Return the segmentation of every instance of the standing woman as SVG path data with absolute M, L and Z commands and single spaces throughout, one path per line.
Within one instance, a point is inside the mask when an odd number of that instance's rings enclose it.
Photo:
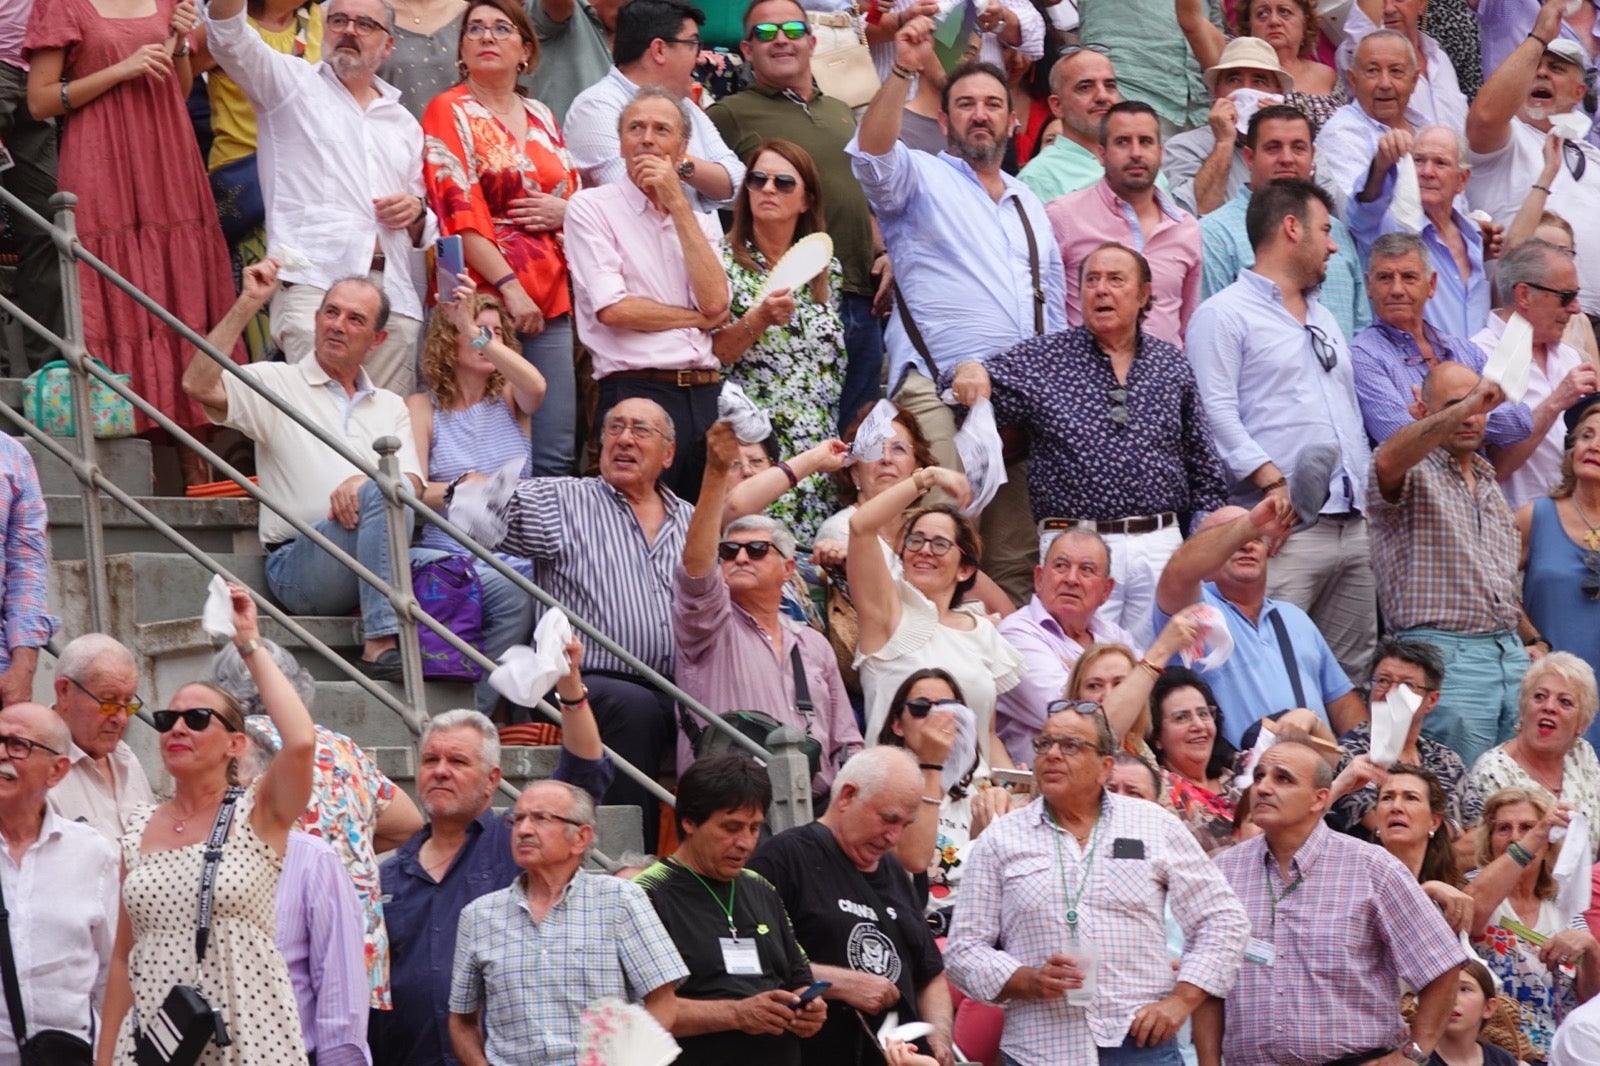
M 284 962 L 275 945 L 277 884 L 289 833 L 304 811 L 311 796 L 315 734 L 310 714 L 260 639 L 255 605 L 244 587 L 230 584 L 236 644 L 283 744 L 279 755 L 237 802 L 216 872 L 210 934 L 203 960 L 196 964 L 196 917 L 207 841 L 248 742 L 241 707 L 230 696 L 209 683 L 191 683 L 177 690 L 170 709 L 154 712 L 163 764 L 175 784 L 171 800 L 135 811 L 122 842 L 125 873 L 121 921 L 107 989 L 99 1063 L 111 1064 L 114 1039 L 116 1066 L 133 1064 L 135 1029 L 150 1026 L 174 984 L 193 985 L 225 1019 L 232 1042 L 226 1049 L 209 1043 L 199 1059 L 200 1066 L 302 1066 L 306 1061 L 294 991 Z
M 509 313 L 525 358 L 537 369 L 547 385 L 544 402 L 532 419 L 532 477 L 572 474 L 577 397 L 573 363 L 570 290 L 562 234 L 568 197 L 578 189 L 579 175 L 549 107 L 521 94 L 516 78 L 537 66 L 540 46 L 528 15 L 515 0 L 476 0 L 463 14 L 458 53 L 462 82 L 433 99 L 423 116 L 425 182 L 443 233 L 462 235 L 467 266 L 480 292 L 498 295 Z
M 393 51 L 378 69 L 378 76 L 400 91 L 400 104 L 420 121 L 428 104 L 458 81 L 460 21 L 468 6 L 467 0 L 390 0 L 394 13 Z
M 234 299 L 228 255 L 184 100 L 191 81 L 188 33 L 198 22 L 194 0 L 48 0 L 33 5 L 24 51 L 28 64 L 28 107 L 37 120 L 63 117 L 58 176 L 59 188 L 79 194 L 75 222 L 82 245 L 180 320 L 203 333 L 227 313 Z M 185 341 L 86 265 L 79 268 L 86 346 L 114 371 L 131 373 L 133 387 L 161 411 L 191 431 L 211 426 L 198 405 L 182 394 L 180 379 L 189 350 Z M 184 451 L 184 475 L 190 484 L 210 478 L 200 458 Z M 154 425 L 141 415 L 137 423 L 141 432 L 150 432 Z

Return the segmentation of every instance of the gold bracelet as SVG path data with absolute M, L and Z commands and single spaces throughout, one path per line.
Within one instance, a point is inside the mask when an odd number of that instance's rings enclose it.
M 1154 678 L 1159 678 L 1163 672 L 1162 668 L 1151 662 L 1146 658 L 1141 658 L 1136 665 L 1141 668 L 1148 670 Z
M 919 796 L 921 802 L 937 806 L 942 803 L 942 799 L 935 797 Z

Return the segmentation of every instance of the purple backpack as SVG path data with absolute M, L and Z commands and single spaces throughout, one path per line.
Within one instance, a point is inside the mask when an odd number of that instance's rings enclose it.
M 480 644 L 483 627 L 483 594 L 472 555 L 452 554 L 436 561 L 412 564 L 413 592 L 421 608 L 436 619 L 463 641 L 476 647 Z M 424 677 L 433 680 L 452 680 L 476 683 L 484 677 L 482 669 L 426 626 L 418 626 Z

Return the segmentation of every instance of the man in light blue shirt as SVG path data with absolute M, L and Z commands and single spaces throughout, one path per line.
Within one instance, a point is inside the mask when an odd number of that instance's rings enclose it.
M 1348 79 L 1355 101 L 1340 108 L 1325 123 L 1317 137 L 1317 182 L 1333 196 L 1336 216 L 1347 219 L 1347 202 L 1367 181 L 1381 141 L 1412 133 L 1428 125 L 1426 117 L 1410 106 L 1419 73 L 1415 50 L 1400 32 L 1380 29 L 1367 36 L 1358 46 Z
M 1245 218 L 1252 190 L 1278 178 L 1312 178 L 1315 156 L 1310 122 L 1301 110 L 1287 105 L 1271 105 L 1252 114 L 1244 139 L 1242 154 L 1249 173 L 1248 183 L 1221 207 L 1201 218 L 1202 248 L 1202 297 L 1207 300 L 1236 281 L 1240 270 L 1253 265 L 1254 253 L 1245 230 Z M 1328 260 L 1327 276 L 1318 293 L 1319 301 L 1332 314 L 1347 339 L 1371 324 L 1371 312 L 1355 242 L 1343 221 L 1332 220 L 1332 237 L 1338 249 Z
M 1193 365 L 1217 450 L 1233 483 L 1233 501 L 1252 504 L 1264 494 L 1284 494 L 1308 444 L 1331 445 L 1335 452 L 1327 476 L 1327 497 L 1316 524 L 1294 537 L 1279 556 L 1269 591 L 1310 613 L 1351 678 L 1364 677 L 1376 645 L 1376 601 L 1365 517 L 1365 491 L 1371 456 L 1358 405 L 1349 350 L 1338 324 L 1316 296 L 1333 252 L 1331 198 L 1316 183 L 1284 178 L 1255 191 L 1246 213 L 1246 227 L 1255 255 L 1254 268 L 1240 272 L 1239 280 L 1202 304 L 1189 321 L 1186 351 Z

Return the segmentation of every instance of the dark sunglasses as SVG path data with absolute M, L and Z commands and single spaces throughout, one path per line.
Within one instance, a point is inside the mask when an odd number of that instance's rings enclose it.
M 752 26 L 746 37 L 766 44 L 775 40 L 780 32 L 787 39 L 792 41 L 801 39 L 809 34 L 809 27 L 805 21 L 788 21 L 781 23 L 759 23 Z
M 1574 301 L 1579 294 L 1579 290 L 1558 289 L 1529 281 L 1523 283 L 1532 288 L 1556 296 L 1562 307 Z
M 1587 551 L 1583 553 L 1582 560 L 1587 572 L 1582 581 L 1581 590 L 1593 600 L 1600 600 L 1600 551 Z
M 746 175 L 745 184 L 752 191 L 764 189 L 770 184 L 779 192 L 786 194 L 792 192 L 797 188 L 799 180 L 795 175 L 781 174 L 770 174 L 757 170 L 749 170 Z
M 931 699 L 927 697 L 918 697 L 904 701 L 903 707 L 913 718 L 924 719 L 934 710 L 944 706 L 960 706 L 960 701 L 952 699 Z
M 746 542 L 720 541 L 717 548 L 718 559 L 725 562 L 734 561 L 743 549 L 751 561 L 758 561 L 767 557 L 769 551 L 777 550 L 771 541 L 755 540 Z M 782 551 L 777 552 L 782 557 Z
M 1331 373 L 1338 364 L 1338 352 L 1324 331 L 1318 326 L 1311 324 L 1307 324 L 1303 327 L 1309 335 L 1314 355 L 1325 372 Z
M 1130 423 L 1130 413 L 1127 405 L 1129 393 L 1125 387 L 1117 386 L 1107 389 L 1107 397 L 1112 406 L 1109 412 L 1110 420 L 1114 426 L 1120 429 L 1125 429 Z
M 155 711 L 152 716 L 155 728 L 162 734 L 173 730 L 180 717 L 191 732 L 200 732 L 208 728 L 210 721 L 214 716 L 228 732 L 238 732 L 236 728 L 223 713 L 211 708 L 198 708 L 181 711 L 169 709 Z

